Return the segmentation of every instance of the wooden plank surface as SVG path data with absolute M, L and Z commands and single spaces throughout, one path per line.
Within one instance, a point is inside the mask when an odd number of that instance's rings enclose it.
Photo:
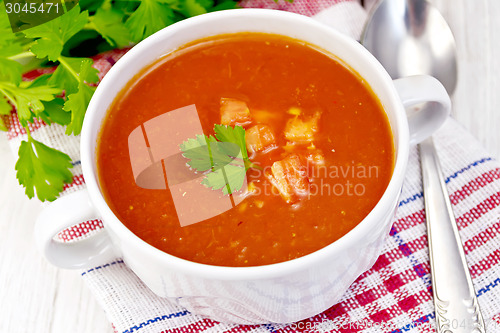
M 8 146 L 7 140 L 1 134 L 0 139 L 0 333 L 31 333 L 70 332 L 75 333 L 94 332 L 105 333 L 113 331 L 103 311 L 84 284 L 78 272 L 58 269 L 45 261 L 37 251 L 34 243 L 33 228 L 34 222 L 41 209 L 41 204 L 34 200 L 28 200 L 16 179 L 14 167 L 15 159 Z
M 57 269 L 46 262 L 35 249 L 33 238 L 33 225 L 41 205 L 35 201 L 29 201 L 24 195 L 23 190 L 16 182 L 14 169 L 15 159 L 9 149 L 5 137 L 0 134 L 0 332 L 16 333 L 21 332 L 56 332 L 72 333 L 95 332 L 104 333 L 112 331 L 103 311 L 86 288 L 77 272 Z M 448 20 L 457 41 L 459 68 L 459 83 L 453 98 L 453 116 L 474 134 L 492 154 L 495 158 L 500 158 L 500 66 L 500 39 L 497 35 L 500 30 L 500 0 L 434 0 L 433 2 Z
M 448 21 L 456 39 L 458 55 L 459 79 L 455 93 L 452 97 L 453 105 L 453 116 L 478 138 L 481 142 L 496 158 L 500 158 L 500 65 L 498 59 L 500 59 L 500 0 L 457 0 L 453 1 L 445 0 L 436 0 L 434 3 Z

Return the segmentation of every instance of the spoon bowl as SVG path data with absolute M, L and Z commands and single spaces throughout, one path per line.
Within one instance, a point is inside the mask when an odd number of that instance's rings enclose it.
M 362 43 L 382 64 L 393 79 L 414 75 L 425 74 L 436 77 L 443 85 L 451 96 L 455 88 L 457 79 L 456 45 L 453 35 L 448 25 L 437 9 L 425 0 L 383 0 L 378 2 L 365 26 L 361 39 Z

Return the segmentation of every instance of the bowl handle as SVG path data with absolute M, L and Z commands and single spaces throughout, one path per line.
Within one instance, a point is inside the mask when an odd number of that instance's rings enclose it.
M 410 134 L 410 144 L 417 144 L 433 134 L 446 120 L 450 113 L 451 107 L 451 102 L 449 96 L 444 87 L 436 78 L 425 75 L 417 75 L 394 80 L 394 84 L 402 102 L 407 112 Z
M 105 229 L 101 230 L 95 234 L 82 239 L 64 243 L 65 242 L 55 240 L 56 235 L 63 230 L 82 222 L 100 218 L 90 201 L 87 190 L 83 189 L 60 198 L 50 204 L 42 211 L 37 219 L 35 226 L 34 233 L 37 246 L 49 262 L 61 268 L 82 269 L 93 267 L 111 261 L 117 257 L 113 250 L 111 241 Z

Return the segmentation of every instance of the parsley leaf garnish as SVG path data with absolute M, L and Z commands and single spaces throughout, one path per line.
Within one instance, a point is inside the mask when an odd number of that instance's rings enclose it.
M 237 126 L 233 127 L 225 125 L 214 125 L 215 136 L 218 140 L 222 142 L 230 142 L 235 145 L 228 145 L 222 146 L 226 153 L 235 158 L 240 151 L 244 160 L 249 162 L 248 152 L 247 151 L 245 137 L 245 131 L 242 126 Z M 234 151 L 234 147 L 238 147 L 238 151 Z M 231 148 L 233 149 L 231 152 Z
M 64 184 L 72 182 L 72 174 L 69 170 L 72 166 L 69 156 L 55 149 L 49 147 L 34 139 L 29 134 L 28 141 L 22 141 L 19 150 L 19 158 L 15 166 L 17 173 L 16 175 L 20 183 L 25 187 L 25 191 L 28 197 L 32 199 L 35 195 L 42 201 L 48 200 L 51 201 L 55 200 L 57 196 L 63 189 Z
M 243 185 L 246 175 L 246 171 L 242 163 L 238 166 L 231 164 L 217 169 L 212 172 L 208 173 L 202 181 L 202 184 L 213 189 L 214 190 L 218 190 L 222 189 L 224 194 L 229 194 L 237 191 L 241 189 Z
M 222 189 L 224 194 L 229 194 L 241 189 L 245 179 L 247 170 L 254 166 L 249 160 L 245 140 L 245 130 L 240 126 L 233 127 L 221 125 L 214 125 L 215 136 L 198 135 L 183 142 L 180 147 L 184 157 L 188 159 L 187 165 L 198 172 L 209 172 L 205 174 L 202 184 L 215 190 Z

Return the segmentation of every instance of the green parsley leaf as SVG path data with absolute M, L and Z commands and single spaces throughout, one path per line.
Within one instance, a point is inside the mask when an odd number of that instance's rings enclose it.
M 191 138 L 187 140 L 180 144 L 180 148 L 183 152 L 183 156 L 189 160 L 187 163 L 189 166 L 197 171 L 202 172 L 209 170 L 214 166 L 211 161 L 212 159 L 208 145 L 216 141 L 212 136 L 208 137 L 204 135 L 198 135 L 194 138 Z
M 220 142 L 211 136 L 208 137 L 204 135 L 197 135 L 195 139 L 188 139 L 179 146 L 183 152 L 183 156 L 189 160 L 188 165 L 197 171 L 201 172 L 218 169 L 234 162 L 234 159 L 237 155 L 239 151 L 239 147 L 233 143 L 229 142 Z M 228 151 L 232 152 L 235 156 L 227 153 Z M 241 154 L 239 157 L 241 162 Z
M 87 107 L 96 88 L 87 85 L 84 78 L 92 77 L 91 73 L 93 69 L 91 66 L 93 62 L 87 59 L 82 61 L 80 70 L 78 88 L 78 92 L 69 95 L 67 100 L 64 105 L 63 109 L 68 112 L 71 112 L 71 121 L 68 125 L 66 131 L 68 135 L 72 133 L 76 135 L 80 134 L 82 128 L 83 122 Z
M 62 1 L 63 6 L 66 8 L 65 11 L 69 11 L 75 7 L 75 6 L 79 4 L 79 0 L 66 0 Z
M 99 8 L 94 15 L 89 18 L 93 28 L 113 47 L 122 48 L 129 45 L 131 41 L 131 36 L 129 31 L 123 21 L 124 14 L 118 10 L 112 8 L 106 9 Z
M 60 56 L 58 59 L 60 64 L 50 78 L 49 83 L 54 86 L 58 87 L 65 91 L 66 95 L 68 96 L 77 92 L 80 80 L 81 79 L 89 83 L 97 83 L 99 79 L 98 76 L 98 71 L 91 66 L 86 73 L 82 77 L 81 69 L 84 61 L 90 62 L 92 65 L 92 60 L 87 58 L 73 58 Z
M 57 61 L 63 49 L 64 44 L 74 35 L 82 29 L 88 21 L 88 12 L 86 11 L 80 13 L 80 8 L 78 5 L 66 13 L 50 21 L 32 28 L 25 30 L 24 33 L 28 38 L 38 38 L 35 43 L 31 48 L 31 51 L 39 58 L 43 58 L 47 57 L 50 61 Z
M 202 184 L 214 190 L 218 190 L 222 189 L 225 195 L 232 193 L 241 189 L 243 185 L 245 179 L 246 173 L 243 163 L 239 166 L 233 165 L 228 165 L 220 168 L 212 172 L 208 173 L 202 181 Z
M 39 117 L 44 120 L 47 124 L 56 123 L 60 125 L 68 125 L 71 121 L 71 114 L 63 110 L 63 106 L 65 102 L 62 98 L 55 98 L 54 100 L 47 102 L 43 102 L 44 106 L 44 111 L 40 113 Z
M 8 102 L 7 98 L 3 96 L 0 96 L 0 115 L 10 115 L 11 109 L 12 111 L 12 107 Z
M 62 90 L 50 86 L 38 85 L 36 80 L 31 83 L 29 82 L 23 82 L 18 86 L 9 82 L 0 82 L 0 97 L 4 96 L 16 107 L 19 119 L 22 125 L 26 126 L 28 121 L 33 118 L 33 114 L 37 117 L 44 109 L 43 101 L 50 101 L 54 99 L 55 95 L 59 94 Z
M 72 182 L 72 174 L 69 169 L 73 167 L 69 156 L 55 149 L 49 147 L 29 136 L 27 141 L 22 141 L 18 152 L 19 158 L 15 166 L 17 172 L 16 176 L 20 184 L 25 187 L 25 191 L 28 197 L 32 199 L 35 195 L 42 201 L 53 201 L 63 189 L 64 184 Z
M 23 81 L 20 85 L 21 88 L 32 87 L 39 87 L 46 86 L 50 83 L 49 82 L 51 75 L 49 74 L 42 74 L 34 79 L 33 81 Z
M 217 140 L 212 136 L 200 135 L 196 135 L 196 137 L 194 138 L 190 138 L 182 143 L 181 144 L 180 146 L 182 151 L 185 153 L 189 150 L 198 148 L 198 147 L 202 146 L 206 146 L 208 142 L 214 142 Z
M 212 12 L 222 10 L 232 9 L 241 8 L 238 6 L 238 2 L 233 0 L 226 0 L 222 1 L 219 1 L 215 6 L 211 8 L 207 8 L 207 10 L 208 12 Z
M 16 61 L 8 58 L 24 51 L 22 47 L 19 43 L 19 39 L 10 31 L 4 31 L 5 29 L 0 28 L 0 80 L 4 80 L 12 82 L 16 84 L 16 85 L 20 83 L 22 74 L 22 65 Z
M 34 61 L 34 54 L 28 51 L 30 44 L 34 40 L 26 38 L 24 34 L 20 33 L 13 33 L 2 1 L 0 3 L 0 80 L 5 81 L 6 80 L 16 84 L 19 84 L 21 80 L 21 71 L 25 72 L 31 70 L 33 65 L 39 66 L 40 64 L 39 60 Z M 17 60 L 21 61 L 23 65 L 19 62 Z
M 174 23 L 174 14 L 173 9 L 169 6 L 170 0 L 141 0 L 139 6 L 129 17 L 126 22 L 127 27 L 131 33 L 132 39 L 135 42 L 143 39 L 149 36 L 163 28 L 173 23 Z
M 102 6 L 106 6 L 111 1 L 109 0 L 103 1 L 105 0 L 80 0 L 78 3 L 82 9 L 83 10 L 87 10 L 93 12 L 97 10 Z
M 22 76 L 22 65 L 16 61 L 5 58 L 0 58 L 0 78 L 13 83 L 17 85 L 21 82 Z
M 15 56 L 24 51 L 21 44 L 22 38 L 12 32 L 5 8 L 3 2 L 0 6 L 0 80 L 11 82 L 17 85 L 20 84 L 22 72 L 22 65 L 9 57 Z
M 196 2 L 204 8 L 207 9 L 214 7 L 214 0 L 195 0 Z
M 180 12 L 187 17 L 195 16 L 198 15 L 206 13 L 208 8 L 213 6 L 213 2 L 212 1 L 200 0 L 186 0 L 182 3 L 181 7 Z
M 5 33 L 5 35 L 1 37 L 0 38 L 0 57 L 5 57 L 5 58 L 13 56 L 19 53 L 24 51 L 22 46 L 20 43 L 20 38 L 17 38 L 11 31 L 9 32 L 5 32 L 0 29 L 0 33 Z
M 4 117 L 10 115 L 11 109 L 12 111 L 12 106 L 10 105 L 5 97 L 1 96 L 0 97 L 0 130 L 3 131 L 7 131 L 7 127 L 4 120 Z
M 212 136 L 198 135 L 183 142 L 180 146 L 183 156 L 189 160 L 187 164 L 196 171 L 201 172 L 211 171 L 205 174 L 202 184 L 215 190 L 223 189 L 223 194 L 228 194 L 240 190 L 244 182 L 246 171 L 254 165 L 249 161 L 245 140 L 245 130 L 240 126 L 231 127 L 220 125 L 215 125 L 215 133 L 216 139 Z
M 0 44 L 2 50 L 0 50 L 0 54 L 2 54 L 4 46 L 11 45 L 15 44 L 15 47 L 18 47 L 17 42 L 16 44 L 17 37 L 12 31 L 12 30 L 3 0 L 0 4 Z M 14 52 L 14 54 L 16 53 L 18 52 Z
M 231 142 L 236 145 L 241 153 L 242 157 L 245 161 L 249 162 L 248 152 L 246 146 L 246 135 L 245 131 L 242 126 L 237 126 L 233 127 L 225 125 L 216 125 L 214 126 L 215 136 L 219 141 L 226 142 Z M 239 152 L 233 152 L 226 150 L 226 153 L 231 156 L 236 157 L 234 154 L 238 154 Z M 226 146 L 223 148 L 231 148 L 231 146 Z

